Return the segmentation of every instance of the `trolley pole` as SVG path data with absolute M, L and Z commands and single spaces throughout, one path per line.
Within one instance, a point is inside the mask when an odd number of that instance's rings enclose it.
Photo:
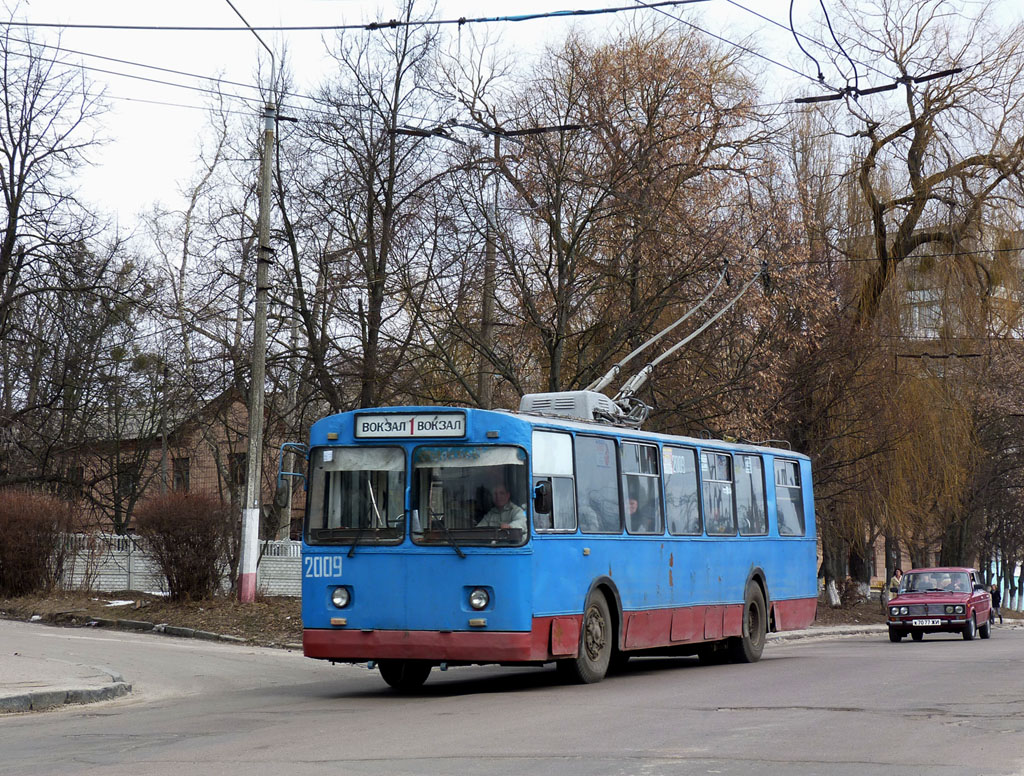
M 261 165 L 258 224 L 258 241 L 255 304 L 249 409 L 247 469 L 242 515 L 242 536 L 238 584 L 239 600 L 243 603 L 251 603 L 255 600 L 261 505 L 261 473 L 264 417 L 266 353 L 267 343 L 267 316 L 271 254 L 269 232 L 276 105 L 269 101 L 265 106 L 264 117 L 265 121 Z

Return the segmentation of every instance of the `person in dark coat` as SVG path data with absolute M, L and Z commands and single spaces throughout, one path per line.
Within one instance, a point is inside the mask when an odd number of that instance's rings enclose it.
M 1001 594 L 997 585 L 998 584 L 993 583 L 990 589 L 990 593 L 992 601 L 990 612 L 990 622 L 994 622 L 996 617 L 998 616 L 1000 625 L 1003 623 L 1000 607 L 1001 605 Z

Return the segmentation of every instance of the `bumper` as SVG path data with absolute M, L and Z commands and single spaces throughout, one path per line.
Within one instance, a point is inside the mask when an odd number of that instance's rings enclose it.
M 964 630 L 968 623 L 968 618 L 961 616 L 955 618 L 943 617 L 923 617 L 894 619 L 890 618 L 886 621 L 890 629 L 901 631 L 905 633 L 920 632 L 924 633 L 943 632 L 949 632 L 958 633 Z
M 530 631 L 436 631 L 305 629 L 303 633 L 303 649 L 305 657 L 352 662 L 374 659 L 416 659 L 442 662 L 490 663 L 543 662 L 558 658 L 575 656 L 581 616 L 536 618 Z

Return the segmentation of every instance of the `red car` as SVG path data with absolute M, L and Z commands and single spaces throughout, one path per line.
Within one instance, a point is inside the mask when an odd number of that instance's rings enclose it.
M 961 634 L 965 640 L 972 640 L 976 634 L 986 640 L 990 635 L 989 613 L 991 606 L 991 597 L 977 570 L 963 567 L 916 568 L 903 575 L 897 596 L 889 601 L 887 621 L 890 641 L 898 642 L 909 633 L 916 642 L 922 640 L 925 633 L 944 632 Z

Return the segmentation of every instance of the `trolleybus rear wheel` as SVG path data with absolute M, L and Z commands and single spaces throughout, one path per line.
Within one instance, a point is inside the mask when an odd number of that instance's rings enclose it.
M 761 658 L 766 638 L 766 608 L 763 596 L 759 587 L 755 584 L 749 584 L 745 593 L 742 620 L 742 633 L 741 637 L 730 639 L 730 658 L 737 663 L 755 663 Z
M 584 611 L 578 656 L 559 662 L 559 668 L 573 681 L 580 683 L 599 683 L 607 673 L 613 648 L 613 631 L 610 613 L 607 602 L 603 594 L 596 592 L 588 598 Z
M 426 661 L 395 659 L 384 659 L 377 662 L 382 677 L 387 684 L 393 688 L 403 691 L 412 691 L 422 686 L 426 680 L 432 668 L 432 664 Z

